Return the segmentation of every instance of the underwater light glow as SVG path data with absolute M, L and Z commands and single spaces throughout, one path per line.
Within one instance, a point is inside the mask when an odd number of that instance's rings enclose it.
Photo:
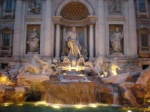
M 8 106 L 12 104 L 13 103 L 4 103 L 3 105 L 7 107 Z
M 53 107 L 54 109 L 58 109 L 62 108 L 58 105 L 55 104 L 50 106 Z
M 89 107 L 96 108 L 98 107 L 97 104 L 89 104 Z
M 48 105 L 45 101 L 42 101 L 34 103 L 35 106 L 42 105 L 48 106 Z
M 85 105 L 79 104 L 78 105 L 74 105 L 75 108 L 80 109 L 85 107 Z
M 24 106 L 23 105 L 22 103 L 20 103 L 16 105 L 20 106 Z

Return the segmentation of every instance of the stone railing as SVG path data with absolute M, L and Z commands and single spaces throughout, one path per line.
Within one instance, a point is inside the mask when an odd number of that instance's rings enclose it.
M 150 53 L 150 47 L 141 47 L 143 46 L 139 47 L 139 52 L 142 53 Z
M 0 46 L 0 56 L 3 56 L 3 54 L 9 56 L 11 56 L 12 52 L 12 46 Z

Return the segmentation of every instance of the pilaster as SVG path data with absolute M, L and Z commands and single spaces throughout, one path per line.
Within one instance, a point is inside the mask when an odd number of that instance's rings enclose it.
M 15 15 L 14 30 L 14 34 L 13 38 L 14 36 L 13 41 L 13 56 L 16 57 L 20 56 L 21 54 L 21 46 L 20 48 L 21 44 L 21 40 L 22 34 L 21 36 L 22 32 L 22 0 L 16 0 L 16 6 Z

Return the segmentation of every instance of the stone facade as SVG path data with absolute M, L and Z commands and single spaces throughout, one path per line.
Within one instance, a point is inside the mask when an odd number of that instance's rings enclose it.
M 121 60 L 125 60 L 137 57 L 142 65 L 146 66 L 150 64 L 150 0 L 145 0 L 141 3 L 137 0 L 1 0 L 0 3 L 0 63 L 3 64 L 7 63 L 11 60 L 15 61 L 18 60 L 28 59 L 35 54 L 39 54 L 42 58 L 60 58 L 63 48 L 65 45 L 64 37 L 66 32 L 70 30 L 72 26 L 76 26 L 79 37 L 79 41 L 87 50 L 89 59 L 94 59 L 100 55 L 108 58 L 112 58 L 116 57 Z M 120 42 L 121 50 L 119 53 L 117 50 L 112 50 L 112 46 L 111 41 L 112 35 L 117 27 L 119 28 L 119 32 L 123 36 Z M 28 42 L 29 40 L 29 36 L 35 27 L 37 29 L 38 39 L 38 49 L 34 50 L 30 51 Z M 116 40 L 112 43 L 117 47 L 118 43 Z M 32 38 L 33 43 L 36 42 Z

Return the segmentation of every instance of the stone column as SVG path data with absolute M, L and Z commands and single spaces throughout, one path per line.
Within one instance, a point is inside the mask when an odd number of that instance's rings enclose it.
M 0 2 L 0 13 L 2 19 L 2 14 L 3 6 L 3 2 Z
M 94 37 L 93 39 L 94 36 L 93 33 L 94 35 L 93 29 L 94 31 L 93 26 L 94 25 L 90 25 L 90 27 L 89 31 L 90 29 L 89 34 L 89 55 L 91 59 L 94 57 L 94 43 L 93 45 L 94 41 Z
M 103 55 L 105 55 L 105 45 L 106 47 L 105 42 L 105 38 L 106 40 L 105 33 L 105 15 L 104 11 L 105 13 L 104 7 L 105 3 L 104 5 L 104 0 L 98 0 L 98 7 L 97 5 L 98 9 L 98 20 L 96 24 L 96 41 L 95 39 L 96 43 L 96 56 Z
M 44 49 L 43 55 L 47 57 L 49 56 L 53 57 L 54 53 L 53 55 L 54 40 L 54 39 L 51 32 L 54 32 L 50 29 L 52 29 L 52 21 L 51 6 L 51 0 L 46 0 L 45 9 L 45 18 L 44 16 L 45 20 L 45 33 L 43 45 L 43 51 Z
M 21 55 L 21 47 L 19 46 L 21 46 L 20 42 L 21 44 L 21 40 L 22 34 L 21 36 L 22 32 L 22 0 L 16 0 L 16 5 L 15 16 L 14 29 L 13 44 L 13 56 L 16 57 L 17 55 L 17 57 Z
M 26 30 L 24 30 L 25 28 L 25 22 L 26 8 L 26 2 L 28 1 L 24 0 L 22 2 L 22 24 L 21 22 L 22 26 L 22 29 L 21 27 L 22 31 L 21 38 L 20 44 L 21 42 L 20 50 L 21 48 L 20 55 L 21 56 L 23 56 L 26 52 L 26 38 L 27 38 L 25 34 Z
M 0 31 L 0 45 L 1 47 L 2 45 L 2 33 Z M 1 55 L 1 50 L 2 50 L 0 46 L 0 55 Z
M 60 56 L 60 25 L 58 23 L 56 26 L 56 40 L 55 44 L 56 42 L 55 50 L 55 54 L 56 58 L 59 58 Z
M 64 25 L 63 30 L 63 40 L 62 38 L 63 42 L 63 47 L 65 47 L 65 39 L 64 38 L 66 34 L 66 27 Z
M 87 27 L 85 25 L 84 32 L 84 44 L 86 50 L 87 48 Z
M 130 42 L 129 47 L 130 45 L 129 50 L 130 48 L 129 55 L 132 56 L 138 55 L 137 54 L 137 39 L 136 26 L 136 22 L 135 11 L 134 0 L 128 0 L 128 15 L 129 13 L 128 17 L 129 25 L 128 23 L 129 28 L 128 26 L 129 30 L 129 44 Z

